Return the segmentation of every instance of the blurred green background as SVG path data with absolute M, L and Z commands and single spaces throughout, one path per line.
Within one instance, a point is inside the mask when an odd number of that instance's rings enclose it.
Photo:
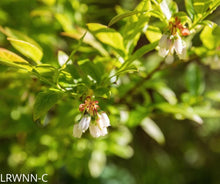
M 77 99 L 71 98 L 65 98 L 49 111 L 44 120 L 44 125 L 33 121 L 32 114 L 33 106 L 36 94 L 46 88 L 38 79 L 25 73 L 19 73 L 13 68 L 0 65 L 0 173 L 27 173 L 48 174 L 49 183 L 58 184 L 74 183 L 79 184 L 93 183 L 110 184 L 218 184 L 220 180 L 220 172 L 219 168 L 220 158 L 220 128 L 219 111 L 215 118 L 204 118 L 204 124 L 201 126 L 189 120 L 178 120 L 174 117 L 164 113 L 155 112 L 152 117 L 162 131 L 165 138 L 165 143 L 161 145 L 144 132 L 139 125 L 139 111 L 148 113 L 142 96 L 137 93 L 134 99 L 126 99 L 130 104 L 115 103 L 115 99 L 100 101 L 100 106 L 109 114 L 112 126 L 107 137 L 96 139 L 91 138 L 89 134 L 84 135 L 81 139 L 72 138 L 72 128 L 79 114 L 78 107 L 81 102 Z M 111 18 L 124 9 L 133 10 L 139 2 L 138 0 L 43 0 L 0 0 L 0 25 L 15 29 L 31 37 L 43 48 L 44 54 L 42 62 L 58 66 L 57 57 L 58 50 L 62 50 L 69 54 L 77 43 L 74 39 L 62 35 L 61 33 L 70 31 L 79 26 L 86 28 L 86 23 L 96 22 L 107 25 Z M 211 70 L 208 66 L 200 64 L 192 65 L 184 63 L 166 69 L 158 75 L 176 92 L 177 98 L 189 102 L 204 100 L 203 93 L 210 90 L 220 91 L 220 75 L 219 70 Z M 113 94 L 120 96 L 130 86 L 125 82 L 129 76 L 133 82 L 137 81 L 136 74 L 121 77 L 122 85 L 118 88 L 112 87 Z M 76 54 L 77 59 L 93 58 L 99 53 L 85 44 L 80 49 L 81 53 Z M 0 46 L 14 51 L 4 35 L 0 33 Z M 199 69 L 197 80 L 192 84 L 187 83 L 189 76 Z M 219 9 L 209 17 L 219 25 Z M 219 100 L 203 102 L 212 105 L 219 109 L 220 105 Z M 193 92 L 195 86 L 202 91 L 192 97 L 188 94 Z M 137 48 L 146 43 L 146 38 L 140 38 Z M 119 30 L 124 22 L 120 22 L 112 27 Z M 161 97 L 157 94 L 153 94 L 155 102 L 160 101 Z M 202 45 L 197 35 L 194 41 L 195 45 Z M 180 9 L 184 10 L 183 1 L 178 1 Z M 147 61 L 155 57 L 152 55 Z

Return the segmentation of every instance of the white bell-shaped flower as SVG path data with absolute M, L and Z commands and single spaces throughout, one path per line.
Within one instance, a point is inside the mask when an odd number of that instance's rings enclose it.
M 102 114 L 98 114 L 98 116 L 97 123 L 100 128 L 102 128 L 110 126 L 110 121 L 106 113 L 104 112 L 100 113 Z
M 83 133 L 88 129 L 88 128 L 90 124 L 91 118 L 91 116 L 89 115 L 84 115 L 82 119 L 80 120 L 79 125 L 79 130 L 80 128 Z
M 177 35 L 174 41 L 174 48 L 177 54 L 177 55 L 181 55 L 183 51 L 183 45 L 181 37 L 177 34 Z
M 79 124 L 75 124 L 73 128 L 73 136 L 77 138 L 81 138 L 82 132 L 83 131 L 79 128 Z
M 101 130 L 99 127 L 100 126 L 94 125 L 96 124 L 91 123 L 89 127 L 90 132 L 91 136 L 95 137 L 96 138 L 101 136 L 102 135 Z

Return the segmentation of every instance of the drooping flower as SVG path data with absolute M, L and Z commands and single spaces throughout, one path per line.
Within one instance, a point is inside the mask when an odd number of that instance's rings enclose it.
M 180 37 L 182 36 L 186 36 L 190 34 L 189 30 L 183 26 L 178 18 L 175 18 L 175 22 L 170 22 L 169 25 L 169 30 L 167 33 L 163 34 L 159 42 L 159 55 L 163 57 L 166 57 L 165 61 L 167 62 L 165 63 L 172 63 L 174 59 L 174 52 L 177 54 L 180 59 L 185 59 L 186 57 L 186 44 L 182 38 Z
M 79 125 L 79 130 L 80 128 L 83 133 L 88 129 L 88 128 L 90 124 L 91 118 L 91 116 L 89 115 L 84 115 L 82 119 L 80 120 Z
M 165 57 L 167 56 L 166 60 L 168 63 L 172 63 L 173 60 L 174 50 L 180 59 L 185 59 L 186 49 L 186 45 L 185 43 L 179 35 L 177 32 L 175 36 L 170 35 L 169 37 L 167 34 L 164 34 L 161 38 L 159 42 L 159 55 L 163 57 Z
M 110 121 L 106 113 L 104 112 L 99 113 L 98 110 L 99 106 L 97 105 L 98 103 L 98 101 L 94 101 L 89 97 L 87 97 L 84 103 L 85 104 L 80 104 L 79 109 L 80 111 L 84 113 L 84 114 L 82 118 L 79 123 L 75 124 L 73 130 L 73 136 L 79 138 L 83 135 L 81 134 L 84 133 L 89 127 L 90 133 L 92 136 L 97 138 L 98 137 L 106 135 L 108 133 L 107 128 L 109 125 L 110 127 Z

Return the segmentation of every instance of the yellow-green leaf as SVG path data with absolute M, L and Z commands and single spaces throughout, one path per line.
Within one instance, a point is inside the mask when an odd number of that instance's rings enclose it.
M 31 66 L 30 65 L 26 60 L 14 53 L 6 49 L 2 48 L 0 48 L 0 63 L 10 66 L 16 67 L 19 68 L 23 68 L 29 70 L 31 70 Z
M 0 26 L 0 31 L 8 37 L 16 39 L 25 41 L 30 43 L 37 47 L 41 50 L 41 48 L 38 43 L 31 38 L 24 34 L 16 30 L 6 27 L 4 28 Z
M 41 57 L 42 59 L 43 54 L 42 50 L 37 47 L 34 45 L 30 43 L 25 41 L 12 38 L 7 38 L 15 49 L 17 50 L 25 56 L 32 59 L 35 63 L 40 63 Z
M 96 23 L 90 23 L 88 24 L 87 25 L 89 30 L 102 42 L 112 47 L 121 54 L 123 54 L 125 50 L 124 45 L 124 43 L 122 35 L 118 32 L 117 32 L 113 29 L 107 27 L 107 26 Z

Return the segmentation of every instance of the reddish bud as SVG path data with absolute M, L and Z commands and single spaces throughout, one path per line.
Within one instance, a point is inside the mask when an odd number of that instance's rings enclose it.
M 181 35 L 184 36 L 188 36 L 190 33 L 189 29 L 185 28 L 181 29 Z
M 80 104 L 79 107 L 79 111 L 83 112 L 85 109 L 85 104 Z

